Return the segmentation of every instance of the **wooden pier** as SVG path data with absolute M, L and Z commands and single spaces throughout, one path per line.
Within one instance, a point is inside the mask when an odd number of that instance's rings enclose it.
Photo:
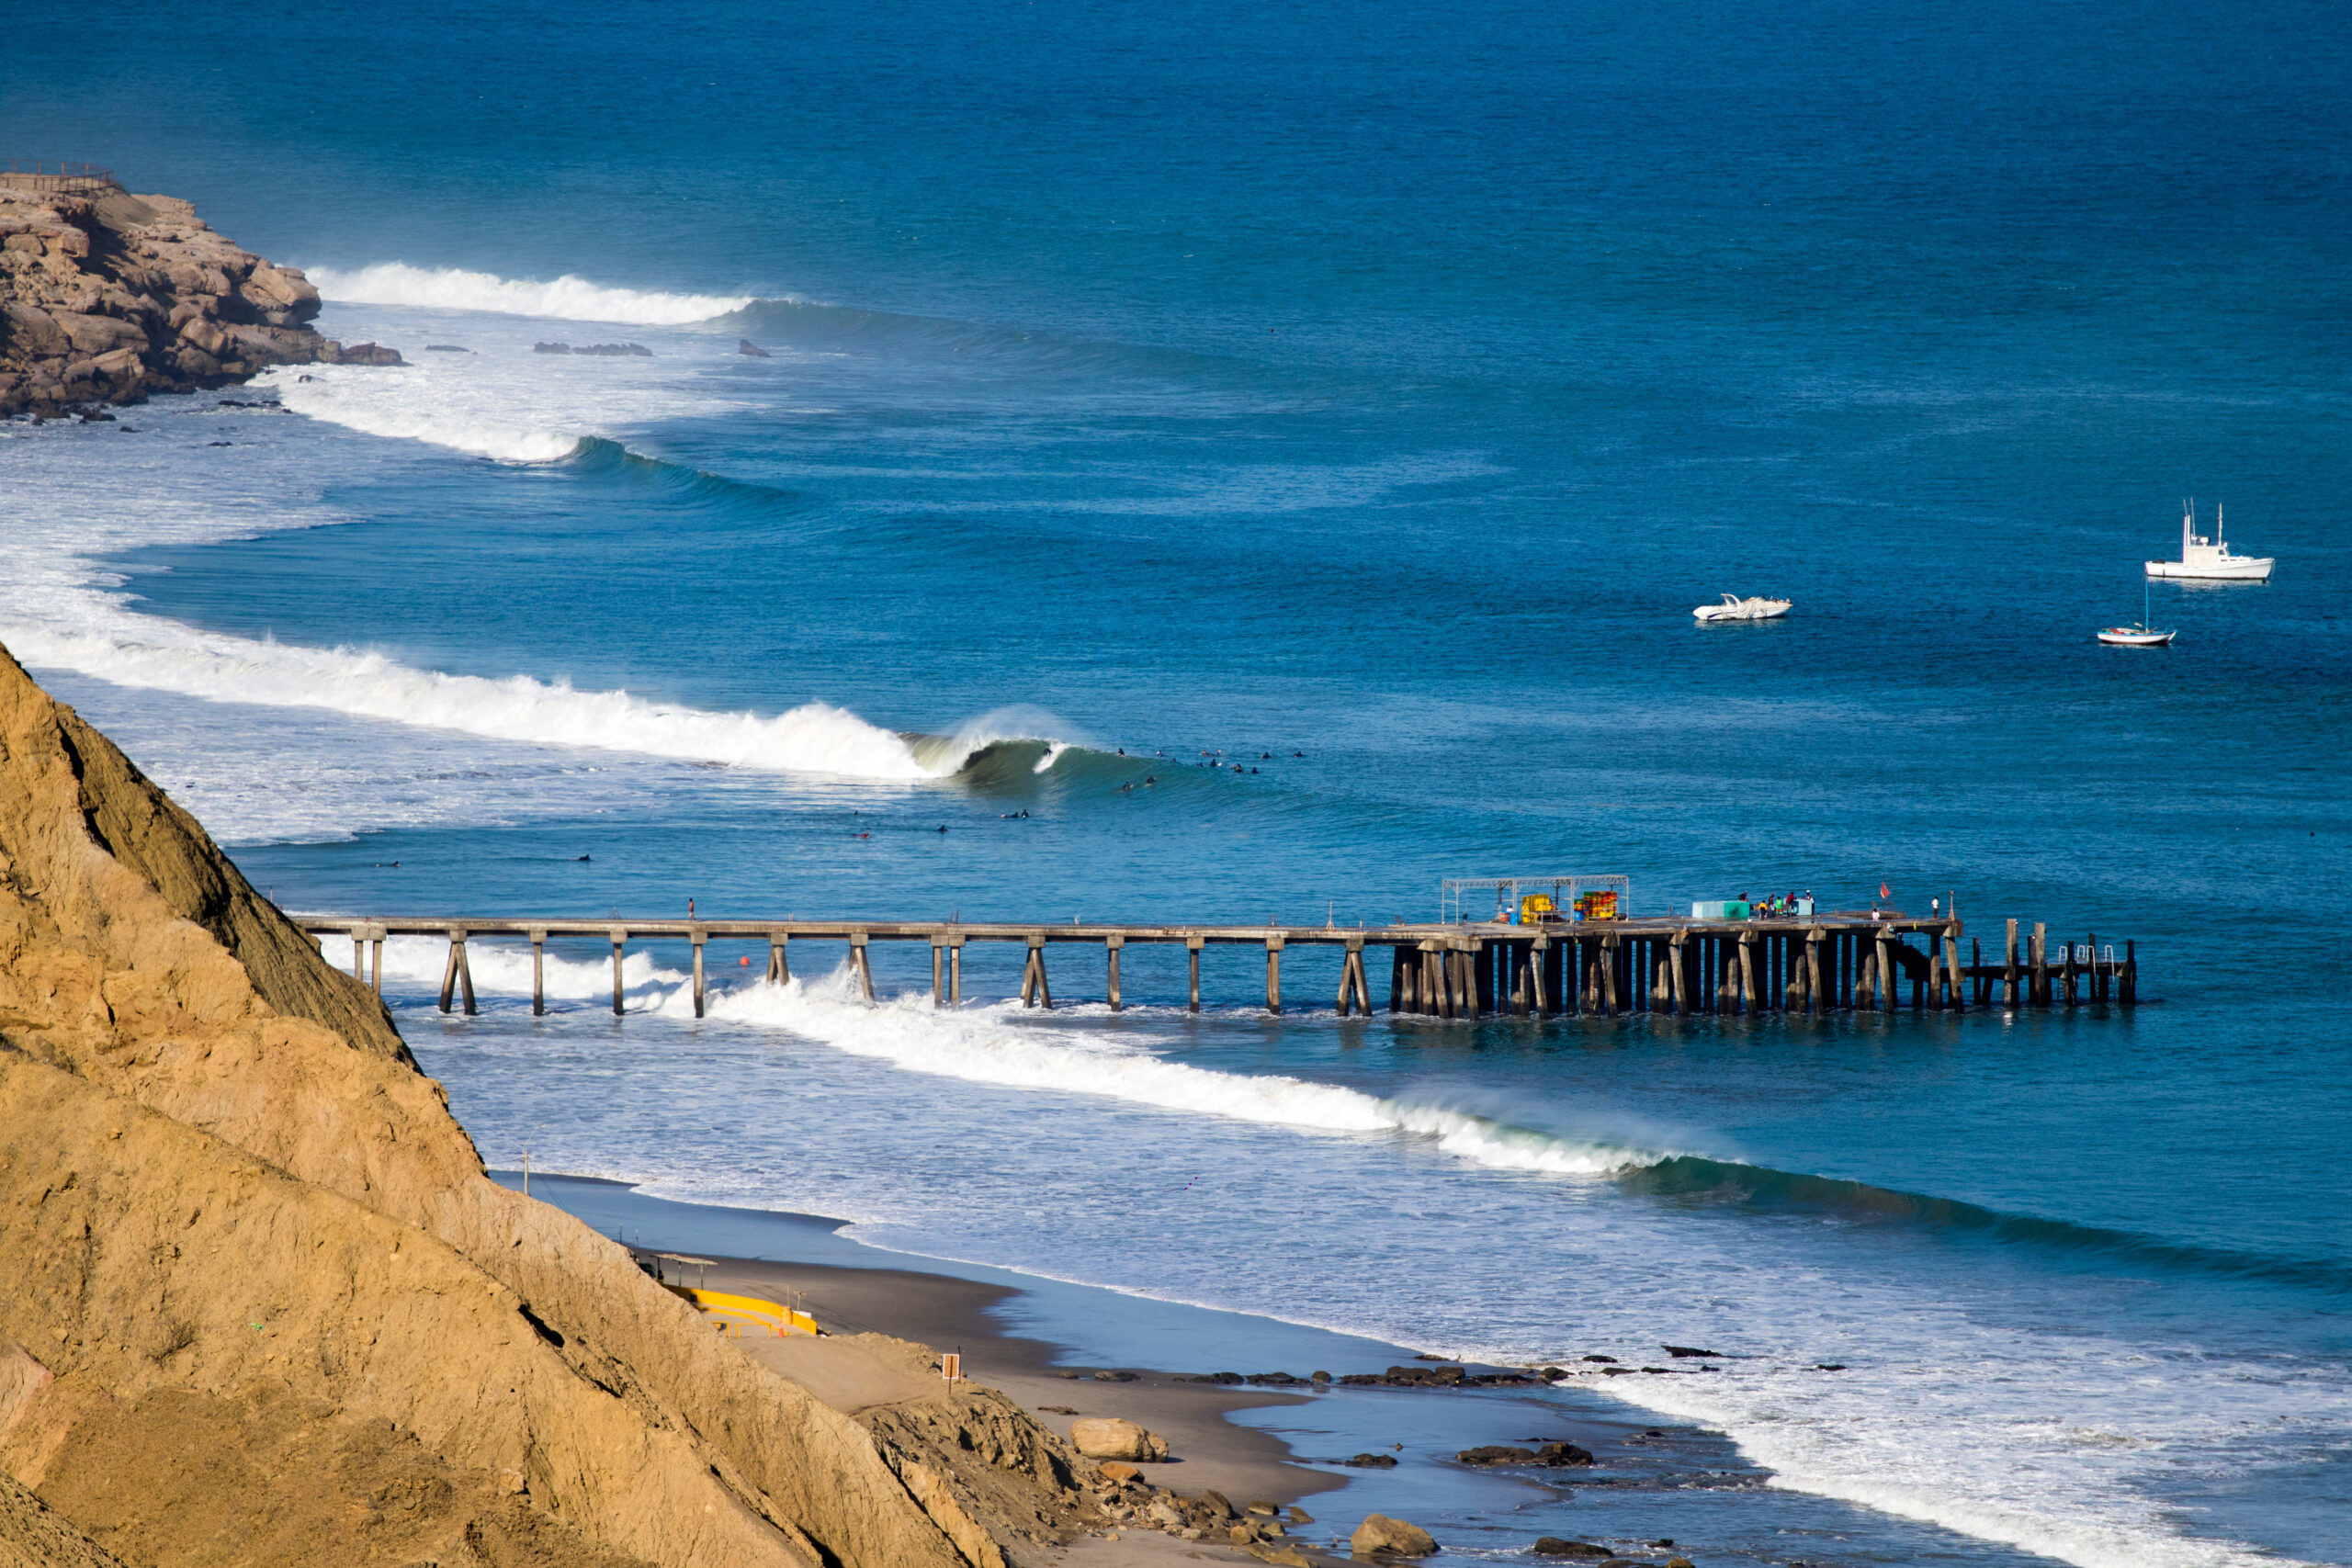
M 695 1016 L 705 1014 L 708 946 L 764 948 L 767 980 L 790 978 L 795 943 L 845 944 L 850 968 L 868 1000 L 875 995 L 868 953 L 874 942 L 928 943 L 935 1005 L 961 1003 L 966 946 L 993 942 L 1026 948 L 1020 993 L 1025 1006 L 1054 1007 L 1047 950 L 1097 945 L 1104 952 L 1104 998 L 1113 1011 L 1124 1008 L 1121 959 L 1128 946 L 1182 946 L 1189 954 L 1189 1007 L 1201 1009 L 1201 953 L 1211 944 L 1263 949 L 1267 1011 L 1283 1011 L 1283 955 L 1294 947 L 1331 949 L 1340 960 L 1335 1008 L 1341 1017 L 1375 1011 L 1365 951 L 1388 949 L 1387 1012 L 1441 1019 L 1611 1017 L 1635 1013 L 1739 1015 L 1937 1010 L 2137 1003 L 2136 946 L 2061 943 L 2054 956 L 2044 925 L 2007 922 L 2004 950 L 1989 964 L 1974 940 L 1964 961 L 1961 920 L 1833 915 L 1792 919 L 1707 920 L 1654 918 L 1524 926 L 1473 922 L 1362 927 L 974 924 L 934 922 L 296 917 L 316 942 L 334 936 L 353 942 L 352 973 L 382 990 L 382 943 L 393 934 L 446 937 L 449 944 L 439 996 L 440 1010 L 477 1011 L 468 944 L 479 939 L 526 939 L 532 952 L 534 1013 L 545 1012 L 545 944 L 557 938 L 610 942 L 613 1012 L 624 1011 L 623 958 L 630 942 L 685 941 L 691 947 Z

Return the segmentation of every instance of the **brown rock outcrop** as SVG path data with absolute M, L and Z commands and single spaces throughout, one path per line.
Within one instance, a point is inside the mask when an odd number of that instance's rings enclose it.
M 211 231 L 187 202 L 163 196 L 84 195 L 15 188 L 0 175 L 0 414 L 59 412 L 76 404 L 136 401 L 157 391 L 186 391 L 242 382 L 269 366 L 295 363 L 400 364 L 398 353 L 371 344 L 345 347 L 306 326 L 321 309 L 318 293 L 300 270 L 274 265 Z
M 1015 1408 L 982 1390 L 843 1414 L 719 1337 L 608 1238 L 491 1181 L 435 1083 L 417 1072 L 377 998 L 334 970 L 161 791 L 0 650 L 0 1473 L 37 1496 L 50 1522 L 141 1567 L 440 1563 L 993 1568 L 1062 1533 L 1083 1506 L 1080 1461 Z M 12 1504 L 0 1490 L 0 1544 L 26 1535 Z
M 1098 1418 L 1075 1421 L 1071 1430 L 1071 1440 L 1080 1452 L 1090 1458 L 1125 1461 L 1160 1461 L 1168 1459 L 1169 1450 L 1164 1440 L 1137 1424 L 1120 1418 Z

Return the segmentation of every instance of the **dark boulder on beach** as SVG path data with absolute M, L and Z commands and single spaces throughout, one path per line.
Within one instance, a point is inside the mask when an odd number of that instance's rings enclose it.
M 1393 1455 L 1367 1452 L 1361 1452 L 1341 1462 L 1346 1466 L 1353 1468 L 1373 1468 L 1379 1469 L 1395 1468 L 1399 1462 Z
M 1539 1539 L 1530 1549 L 1533 1554 L 1547 1556 L 1581 1559 L 1606 1559 L 1614 1555 L 1609 1549 L 1590 1543 L 1547 1536 Z

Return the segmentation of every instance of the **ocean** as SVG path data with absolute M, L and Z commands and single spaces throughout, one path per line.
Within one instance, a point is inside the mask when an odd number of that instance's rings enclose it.
M 1609 1380 L 1631 1413 L 1720 1432 L 1774 1487 L 1690 1527 L 1708 1561 L 2222 1565 L 2352 1561 L 2352 1235 L 2340 1170 L 2352 1102 L 2341 994 L 2348 695 L 2351 37 L 2320 4 L 1651 6 L 899 5 L 319 7 L 240 29 L 193 6 L 13 37 L 0 70 L 7 151 L 105 163 L 321 286 L 326 333 L 401 348 L 401 368 L 314 367 L 88 424 L 0 425 L 0 641 L 122 744 L 288 908 L 363 914 L 926 918 L 1375 923 L 1434 918 L 1444 876 L 1622 873 L 1641 912 L 1797 889 L 1838 908 L 1947 900 L 1991 951 L 2007 918 L 2138 952 L 2144 1005 L 2007 1014 L 1480 1022 L 1336 1018 L 1337 958 L 1293 953 L 1276 1020 L 1253 953 L 1211 952 L 1202 1015 L 1183 1011 L 1182 955 L 1131 949 L 1116 1016 L 1095 953 L 1054 949 L 1054 1012 L 1018 1007 L 1019 950 L 975 955 L 959 1011 L 932 1010 L 924 951 L 879 948 L 870 1007 L 822 952 L 777 988 L 715 946 L 722 991 L 695 1021 L 675 950 L 639 950 L 617 1021 L 600 950 L 555 948 L 548 1017 L 530 1016 L 526 953 L 478 948 L 479 1018 L 440 1016 L 435 943 L 394 942 L 388 987 L 402 1029 L 492 1163 L 639 1181 L 662 1197 L 842 1216 L 875 1245 L 1461 1355 L 1518 1361 L 1707 1345 L 1724 1372 Z M 2101 649 L 2188 500 L 2278 569 L 2267 586 L 2153 590 L 2168 650 Z M 1689 612 L 1724 591 L 1792 598 L 1784 622 L 1702 628 Z M 642 344 L 644 357 L 540 354 L 539 343 Z

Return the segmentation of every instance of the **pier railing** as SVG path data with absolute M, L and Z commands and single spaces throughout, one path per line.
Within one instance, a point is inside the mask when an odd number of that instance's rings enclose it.
M 1335 949 L 1341 961 L 1335 1007 L 1342 1017 L 1375 1011 L 1364 953 L 1388 948 L 1387 1012 L 1441 1018 L 1795 1013 L 1898 1010 L 1906 978 L 1913 1010 L 1958 1010 L 1999 1003 L 2006 1008 L 2137 1003 L 2136 943 L 2102 958 L 2097 939 L 2051 949 L 2045 926 L 2007 921 L 2005 952 L 1989 964 L 1975 941 L 1963 962 L 1960 919 L 1831 915 L 1818 919 L 1726 920 L 1635 919 L 1525 926 L 1501 923 L 1400 924 L 1380 927 L 901 922 L 858 920 L 655 920 L 540 918 L 294 917 L 314 941 L 350 940 L 353 974 L 382 991 L 382 945 L 391 935 L 445 936 L 448 943 L 438 1007 L 477 1011 L 468 945 L 481 939 L 522 939 L 531 945 L 534 1014 L 545 1012 L 545 947 L 551 939 L 610 942 L 613 1012 L 625 1012 L 624 954 L 630 942 L 684 941 L 691 946 L 695 1016 L 705 1015 L 707 947 L 716 942 L 765 948 L 767 980 L 790 978 L 794 943 L 845 944 L 849 966 L 866 999 L 875 997 L 868 951 L 875 942 L 928 943 L 935 1005 L 961 1002 L 965 948 L 975 942 L 1024 946 L 1021 995 L 1025 1006 L 1054 1007 L 1046 951 L 1074 944 L 1103 949 L 1108 1007 L 1123 1009 L 1122 956 L 1128 946 L 1182 946 L 1188 954 L 1190 1009 L 1201 1008 L 1201 953 L 1211 945 L 1263 948 L 1268 1012 L 1283 1011 L 1283 955 L 1291 947 Z

